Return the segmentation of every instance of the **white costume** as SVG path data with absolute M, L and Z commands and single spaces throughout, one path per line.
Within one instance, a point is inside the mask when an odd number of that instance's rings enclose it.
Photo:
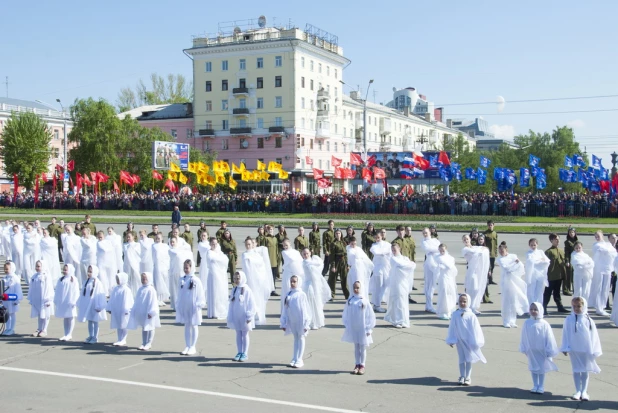
M 174 311 L 178 295 L 178 287 L 180 280 L 184 275 L 184 262 L 187 260 L 192 260 L 192 252 L 176 247 L 168 250 L 170 259 L 169 268 L 168 281 L 170 297 L 170 306 Z
M 208 240 L 205 241 L 201 241 L 197 243 L 198 252 L 204 263 L 203 265 L 200 265 L 199 272 L 199 277 L 203 286 L 205 290 L 205 294 L 207 293 L 208 279 L 209 270 L 208 272 L 208 266 L 205 260 L 207 256 L 210 249 L 210 244 Z
M 543 319 L 542 310 L 542 303 L 535 301 L 539 314 L 537 318 L 529 318 L 523 325 L 519 351 L 525 354 L 528 359 L 528 367 L 533 376 L 534 387 L 537 391 L 542 391 L 545 373 L 559 370 L 552 358 L 559 354 L 559 350 L 557 346 L 553 332 L 549 323 Z
M 96 246 L 97 240 L 93 235 L 89 235 L 88 239 L 84 237 L 80 238 L 81 252 L 81 257 L 79 263 L 82 282 L 85 282 L 88 276 L 87 274 L 89 265 L 97 266 L 96 255 Z M 104 282 L 103 284 L 104 290 L 107 286 Z
M 134 296 L 141 285 L 140 280 L 140 244 L 133 241 L 124 244 L 123 246 L 124 258 L 123 269 L 129 276 L 128 284 Z
M 6 302 L 5 304 L 8 316 L 8 320 L 6 322 L 6 329 L 3 335 L 13 335 L 16 321 L 16 314 L 19 310 L 20 303 L 23 299 L 23 295 L 20 277 L 15 274 L 16 263 L 10 262 L 10 269 L 8 274 L 6 274 L 4 278 L 6 291 L 2 292 L 6 294 L 14 294 L 18 297 L 16 301 Z
M 145 350 L 150 349 L 154 336 L 155 328 L 161 327 L 157 293 L 153 284 L 153 277 L 151 273 L 145 272 L 148 279 L 147 285 L 143 285 L 138 289 L 132 311 L 131 312 L 128 328 L 133 329 L 142 328 L 142 347 L 139 348 Z
M 502 270 L 500 282 L 501 294 L 501 314 L 504 328 L 517 327 L 516 322 L 517 316 L 523 314 L 528 311 L 528 300 L 526 294 L 526 285 L 522 277 L 525 273 L 524 265 L 518 261 L 516 254 L 509 254 L 505 256 L 498 256 L 496 261 Z
M 24 240 L 24 236 L 22 232 L 18 229 L 17 233 L 11 231 L 11 248 L 12 262 L 14 262 L 16 266 L 15 274 L 23 278 L 23 262 Z
M 40 259 L 40 237 L 34 229 L 30 232 L 26 232 L 23 237 L 23 272 L 22 274 L 26 283 L 29 283 L 31 278 L 35 272 L 35 262 Z M 48 275 L 51 275 L 48 268 Z
M 538 302 L 543 302 L 543 295 L 545 287 L 549 286 L 547 273 L 550 263 L 549 259 L 542 250 L 528 250 L 525 268 L 525 281 L 527 285 L 527 298 L 529 303 Z M 544 309 L 540 307 L 539 312 L 543 313 Z
M 96 253 L 99 270 L 99 279 L 103 284 L 107 295 L 109 296 L 116 285 L 116 280 L 117 268 L 115 251 L 113 245 L 109 239 L 105 238 L 105 239 L 97 241 L 96 249 Z
M 77 304 L 80 294 L 80 285 L 79 280 L 75 275 L 75 268 L 70 264 L 65 264 L 68 268 L 68 273 L 60 278 L 57 283 L 54 296 L 55 312 L 55 318 L 63 318 L 64 330 L 64 336 L 59 340 L 64 341 L 71 340 L 73 330 L 75 323 L 75 318 L 77 315 Z
M 81 274 L 81 241 L 79 237 L 73 233 L 70 235 L 65 233 L 62 238 L 63 242 L 63 262 L 66 264 L 70 264 L 74 267 L 75 271 L 75 276 L 79 279 L 80 286 L 84 284 L 87 274 Z
M 202 324 L 202 308 L 206 306 L 206 299 L 204 293 L 204 289 L 199 278 L 193 275 L 195 271 L 193 261 L 188 274 L 185 273 L 180 279 L 177 287 L 178 295 L 175 306 L 176 310 L 176 322 L 180 323 L 185 325 L 185 339 L 186 347 L 181 354 L 186 355 L 192 355 L 196 353 L 195 348 L 199 334 L 198 326 Z
M 294 347 L 293 358 L 290 364 L 293 367 L 302 367 L 304 364 L 303 357 L 305 346 L 305 339 L 310 328 L 311 318 L 306 294 L 302 290 L 302 277 L 298 276 L 297 287 L 289 290 L 284 299 L 280 321 L 281 328 L 285 330 L 285 335 L 293 334 L 294 338 Z
M 9 223 L 9 225 L 3 227 L 0 233 L 3 252 L 7 261 L 12 261 L 11 235 L 12 231 L 12 227 Z
M 615 247 L 609 242 L 600 241 L 595 243 L 592 248 L 594 264 L 593 276 L 590 291 L 590 306 L 595 308 L 597 314 L 607 315 L 604 311 L 610 291 L 611 272 L 613 271 L 613 264 L 617 254 Z
M 390 259 L 390 269 L 387 300 L 388 306 L 384 319 L 393 325 L 408 328 L 410 327 L 409 302 L 408 294 L 412 288 L 414 273 L 416 266 L 415 262 L 400 254 L 396 256 L 392 255 Z
M 61 272 L 58 254 L 58 242 L 56 238 L 49 236 L 45 237 L 41 237 L 40 244 L 41 259 L 45 261 L 48 266 L 48 269 L 54 286 L 61 277 Z
M 489 257 L 489 248 L 482 246 L 472 246 L 462 248 L 462 254 L 468 263 L 466 272 L 466 276 L 464 284 L 466 293 L 470 296 L 471 300 L 469 306 L 473 312 L 478 313 L 487 284 L 487 275 L 489 271 L 490 262 Z
M 445 254 L 441 254 L 436 257 L 436 262 L 438 266 L 438 275 L 437 280 L 438 290 L 438 294 L 436 310 L 438 316 L 444 319 L 448 319 L 457 306 L 457 286 L 456 281 L 457 273 L 457 269 L 455 265 L 455 259 L 447 251 Z
M 373 274 L 370 281 L 369 288 L 369 292 L 371 295 L 371 302 L 375 308 L 379 308 L 387 296 L 387 292 L 389 284 L 389 277 L 392 253 L 391 248 L 391 244 L 385 241 L 374 242 L 369 251 L 373 254 Z M 411 285 L 409 289 L 413 289 Z M 385 310 L 379 310 L 383 312 Z
M 153 273 L 154 267 L 152 252 L 152 247 L 154 244 L 154 240 L 150 238 L 146 237 L 144 239 L 140 239 L 139 242 L 141 250 L 140 251 L 140 259 L 141 257 L 140 266 L 140 274 L 146 272 Z
M 303 260 L 303 272 L 304 288 L 306 292 L 311 319 L 310 326 L 311 329 L 319 329 L 325 325 L 324 306 L 330 299 L 330 289 L 325 279 L 322 274 L 324 264 L 322 260 L 319 256 L 314 255 L 308 259 Z
M 566 317 L 564 322 L 562 340 L 560 351 L 569 353 L 572 367 L 573 373 L 600 373 L 601 370 L 597 364 L 595 359 L 602 355 L 602 349 L 596 326 L 592 318 L 588 316 L 586 303 L 583 307 L 583 313 L 578 315 L 573 312 Z
M 300 252 L 291 247 L 290 248 L 281 252 L 283 260 L 281 280 L 281 306 L 290 288 L 290 279 L 293 275 L 302 276 L 304 272 L 303 267 L 303 260 Z
M 437 258 L 439 254 L 439 249 L 440 241 L 435 238 L 428 237 L 423 239 L 422 246 L 426 256 L 424 264 L 424 289 L 426 301 L 425 311 L 436 313 L 432 301 L 435 288 L 437 282 L 438 272 Z
M 229 292 L 228 287 L 227 273 L 229 258 L 222 252 L 220 248 L 213 250 L 209 250 L 206 256 L 202 255 L 202 260 L 206 259 L 206 263 L 208 266 L 208 285 L 206 288 L 207 314 L 207 318 L 225 319 L 228 311 L 228 296 Z
M 169 246 L 162 242 L 152 244 L 153 274 L 153 279 L 154 287 L 157 293 L 158 304 L 161 305 L 170 298 L 169 283 L 170 256 L 169 251 Z
M 595 264 L 591 257 L 582 250 L 581 252 L 573 252 L 571 255 L 571 260 L 570 262 L 573 269 L 573 296 L 580 296 L 587 300 L 590 298 L 590 289 L 592 281 L 594 268 Z
M 249 333 L 255 326 L 256 308 L 251 289 L 246 283 L 247 279 L 243 271 L 238 271 L 240 278 L 240 283 L 233 286 L 229 301 L 227 320 L 227 327 L 236 331 L 237 357 L 245 356 L 242 361 L 245 361 L 248 354 L 249 342 Z
M 32 275 L 29 285 L 28 298 L 31 305 L 31 318 L 38 318 L 38 326 L 37 331 L 42 332 L 46 332 L 50 317 L 54 312 L 54 287 L 45 262 L 41 260 L 41 271 Z
M 366 356 L 366 347 L 373 343 L 371 334 L 376 324 L 376 318 L 372 306 L 367 299 L 355 294 L 352 291 L 350 297 L 344 305 L 342 320 L 345 329 L 342 338 L 343 342 L 353 343 L 355 347 L 355 361 L 357 366 L 365 366 Z
M 88 336 L 85 341 L 86 344 L 93 344 L 98 342 L 99 322 L 107 319 L 106 310 L 106 291 L 102 283 L 98 279 L 99 270 L 97 266 L 91 264 L 92 270 L 92 274 L 91 278 L 87 278 L 80 292 L 80 296 L 77 303 L 78 311 L 78 322 L 88 322 Z
M 358 246 L 353 248 L 348 245 L 347 248 L 347 263 L 350 268 L 347 277 L 347 286 L 350 293 L 353 289 L 353 285 L 356 281 L 360 281 L 361 285 L 361 295 L 368 299 L 369 295 L 369 285 L 372 272 L 374 268 L 373 263 L 362 249 Z
M 112 291 L 109 298 L 106 309 L 107 311 L 111 312 L 110 321 L 110 328 L 117 330 L 118 341 L 113 345 L 125 345 L 130 314 L 134 304 L 133 294 L 127 284 L 128 282 L 128 274 L 121 272 L 116 275 L 119 281 Z
M 106 239 L 110 241 L 112 245 L 115 257 L 116 273 L 122 271 L 123 271 L 123 244 L 121 235 L 114 233 L 106 235 Z
M 253 298 L 256 308 L 256 325 L 262 325 L 266 324 L 266 307 L 271 291 L 274 291 L 274 285 L 267 248 L 265 247 L 257 247 L 243 252 L 241 262 L 242 268 L 247 277 L 247 283 L 253 294 Z

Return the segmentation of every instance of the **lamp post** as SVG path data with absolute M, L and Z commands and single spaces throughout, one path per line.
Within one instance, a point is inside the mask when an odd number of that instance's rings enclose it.
M 63 122 L 64 122 L 63 127 L 63 136 L 64 134 L 63 143 L 63 170 L 66 175 L 67 171 L 67 117 L 63 106 L 60 99 L 57 97 L 56 102 L 60 104 L 62 110 Z M 63 192 L 68 192 L 68 180 L 65 175 L 63 178 Z
M 363 149 L 365 154 L 367 154 L 367 100 L 370 87 L 374 80 L 370 78 L 366 92 L 365 98 L 363 104 Z
M 618 158 L 618 154 L 614 151 L 611 155 L 612 159 L 611 161 L 613 166 L 611 170 L 611 176 L 612 178 L 616 175 L 617 171 L 616 164 L 618 163 L 617 158 Z

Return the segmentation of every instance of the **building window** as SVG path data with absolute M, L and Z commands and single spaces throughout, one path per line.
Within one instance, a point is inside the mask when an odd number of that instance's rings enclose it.
M 55 129 L 54 130 L 54 138 L 55 140 L 59 140 L 59 130 Z
M 313 139 L 310 139 L 309 143 L 310 145 L 309 144 L 311 151 L 313 148 L 313 141 L 314 143 Z
M 229 129 L 229 125 L 228 120 L 223 120 L 222 123 L 222 130 L 227 130 Z
M 207 120 L 206 122 L 205 120 L 205 129 L 213 129 L 212 121 L 211 120 Z
M 227 71 L 228 69 L 228 62 L 227 60 L 223 60 L 222 63 L 222 71 Z
M 314 80 L 311 79 L 310 82 L 310 90 L 312 90 L 313 92 L 314 88 Z
M 275 161 L 276 163 L 281 164 L 282 164 L 282 158 L 276 158 Z
M 322 63 L 318 63 L 318 73 L 322 73 Z
M 312 100 L 310 100 L 310 109 L 313 110 L 314 110 L 314 101 Z
M 304 128 L 305 128 L 305 118 L 301 118 L 301 127 Z
M 327 76 L 330 76 L 330 67 L 328 66 L 326 66 L 326 72 Z
M 247 126 L 246 121 L 246 119 L 240 119 L 238 125 L 239 127 L 243 128 Z
M 330 160 L 327 160 L 326 163 L 326 169 L 329 170 L 331 169 L 330 162 Z
M 336 69 L 334 69 L 334 76 L 336 80 L 338 77 L 338 70 Z
M 301 67 L 304 68 L 305 66 L 305 57 L 301 57 Z
M 347 134 L 347 129 L 345 126 L 343 129 L 343 136 L 345 137 Z
M 257 80 L 257 87 L 258 89 L 262 89 L 263 87 L 263 79 L 262 77 L 258 77 Z
M 275 79 L 275 87 L 282 87 L 282 76 L 276 76 Z
M 305 109 L 305 99 L 303 96 L 301 99 L 301 109 Z
M 370 126 L 371 124 L 371 116 L 368 116 L 368 122 Z
M 342 144 L 343 148 L 343 152 L 346 153 L 347 153 L 347 145 L 344 143 Z
M 222 91 L 227 91 L 228 89 L 228 80 L 222 80 Z
M 257 138 L 257 148 L 261 148 L 260 149 L 264 148 L 264 138 Z
M 240 59 L 239 64 L 239 69 L 242 70 L 246 70 L 246 59 Z
M 212 72 L 212 62 L 205 62 L 205 71 L 208 72 Z
M 334 144 L 334 152 L 338 152 L 338 145 L 336 141 Z
M 334 89 L 334 96 L 337 97 L 338 95 L 338 89 L 336 86 Z
M 192 132 L 190 128 L 187 128 L 186 131 L 187 139 L 191 138 L 192 136 Z
M 259 97 L 261 98 L 257 98 L 257 108 L 259 109 L 263 109 L 264 107 L 264 102 L 263 98 Z
M 330 142 L 327 141 L 326 144 L 326 151 L 329 152 L 330 152 Z
M 282 148 L 282 138 L 281 136 L 277 136 L 276 138 L 275 136 L 275 148 Z
M 221 110 L 226 111 L 228 110 L 228 100 L 222 100 L 221 109 Z
M 228 150 L 229 148 L 228 144 L 228 139 L 223 139 L 221 140 L 222 144 L 222 150 Z
M 246 100 L 245 98 L 241 98 L 239 101 L 239 108 L 244 108 L 248 107 L 246 105 Z
M 212 82 L 210 81 L 206 81 L 205 84 L 205 91 L 207 92 L 211 92 L 212 90 Z
M 275 67 L 281 67 L 282 65 L 282 56 L 276 56 L 275 59 Z
M 210 100 L 205 102 L 205 111 L 207 112 L 211 112 L 212 110 L 212 100 L 211 102 Z
M 175 139 L 177 139 L 177 130 L 175 129 L 171 129 L 170 134 L 171 132 L 171 136 Z
M 264 122 L 263 118 L 258 118 L 257 121 L 257 128 L 259 129 L 263 129 L 264 127 Z
M 246 88 L 246 80 L 245 78 L 241 78 L 240 80 L 239 78 L 239 88 Z
M 319 165 L 319 169 L 322 169 L 323 167 L 323 161 L 321 158 L 318 163 Z
M 257 58 L 257 68 L 259 69 L 263 68 L 263 58 L 259 57 L 261 58 Z
M 281 108 L 282 106 L 282 97 L 280 96 L 276 96 L 275 99 L 275 108 Z
M 314 62 L 312 59 L 310 62 L 310 71 L 312 71 L 313 73 L 314 69 Z
M 301 88 L 305 88 L 305 77 L 301 77 Z
M 283 126 L 282 117 L 275 117 L 275 126 L 279 127 Z

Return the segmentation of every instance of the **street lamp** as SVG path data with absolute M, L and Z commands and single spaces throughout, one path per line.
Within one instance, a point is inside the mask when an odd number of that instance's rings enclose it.
M 363 149 L 365 154 L 367 154 L 367 100 L 369 91 L 371 84 L 375 81 L 372 79 L 370 79 L 368 85 L 365 98 L 363 104 Z
M 60 104 L 62 110 L 62 114 L 64 123 L 63 128 L 64 134 L 63 145 L 64 143 L 63 150 L 63 165 L 64 171 L 66 171 L 67 165 L 67 117 L 65 113 L 64 108 L 59 97 L 58 99 L 57 97 L 56 102 Z
M 617 163 L 618 154 L 614 151 L 611 155 L 612 159 L 611 161 L 613 166 L 611 170 L 611 174 L 612 178 L 616 175 L 617 170 L 616 165 L 618 162 Z

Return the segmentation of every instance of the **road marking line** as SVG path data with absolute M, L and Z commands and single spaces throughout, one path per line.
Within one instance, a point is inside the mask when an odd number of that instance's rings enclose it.
M 40 350 L 23 354 L 21 354 L 10 357 L 3 359 L 0 360 L 0 362 L 2 362 L 30 355 L 39 354 L 48 351 L 47 349 L 45 350 Z
M 138 363 L 124 367 L 119 369 L 119 371 L 120 371 L 133 367 L 143 364 L 145 363 L 143 362 L 139 362 L 141 363 Z
M 128 385 L 189 393 L 218 397 L 250 401 L 278 405 L 338 413 L 358 413 L 358 411 L 329 407 L 277 400 L 226 393 L 202 390 L 140 382 L 115 379 L 100 377 L 80 375 L 47 371 L 0 366 L 0 371 L 8 371 L 20 373 L 26 373 L 86 380 Z

